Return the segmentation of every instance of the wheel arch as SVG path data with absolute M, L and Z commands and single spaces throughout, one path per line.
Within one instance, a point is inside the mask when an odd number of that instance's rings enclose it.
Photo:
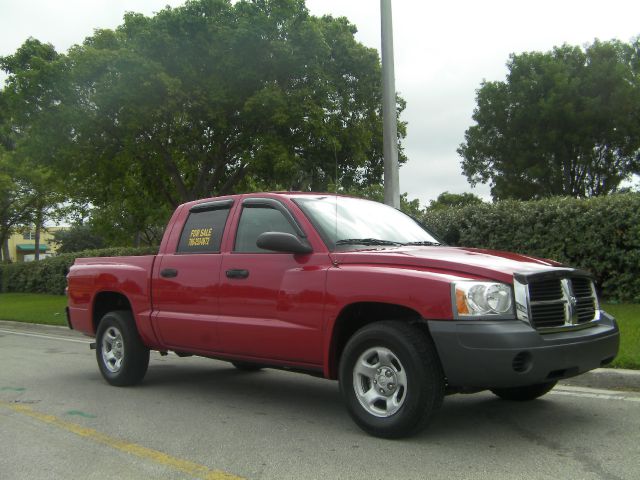
M 357 302 L 345 306 L 338 315 L 332 329 L 325 375 L 331 379 L 337 379 L 340 359 L 348 340 L 361 328 L 372 323 L 385 320 L 393 320 L 416 324 L 428 337 L 429 333 L 427 322 L 422 321 L 422 316 L 415 309 L 399 304 L 380 302 Z
M 97 332 L 100 321 L 107 313 L 114 311 L 129 311 L 133 316 L 133 310 L 130 301 L 127 296 L 120 292 L 112 291 L 101 291 L 94 297 L 92 312 L 92 321 L 94 332 Z

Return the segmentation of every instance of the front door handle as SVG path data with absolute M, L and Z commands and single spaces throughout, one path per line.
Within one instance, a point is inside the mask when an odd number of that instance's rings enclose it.
M 237 279 L 241 279 L 248 278 L 249 274 L 249 271 L 244 269 L 231 269 L 226 271 L 226 275 L 228 278 Z
M 176 269 L 168 268 L 166 269 L 161 270 L 160 275 L 165 278 L 172 278 L 177 276 L 178 275 L 178 271 Z

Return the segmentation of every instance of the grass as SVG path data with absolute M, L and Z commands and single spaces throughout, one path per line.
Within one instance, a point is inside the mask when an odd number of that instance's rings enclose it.
M 0 294 L 0 319 L 31 323 L 58 325 L 66 325 L 65 315 L 66 297 L 53 295 L 12 293 L 10 294 Z M 615 368 L 640 369 L 640 304 L 605 304 L 602 308 L 617 318 L 621 332 L 621 342 L 619 354 L 611 366 Z
M 621 341 L 619 354 L 611 365 L 614 368 L 640 369 L 640 304 L 606 304 L 601 307 L 616 318 L 618 322 L 621 334 Z
M 66 318 L 65 309 L 67 301 L 66 296 L 38 294 L 10 293 L 0 294 L 0 319 L 31 323 L 66 326 Z

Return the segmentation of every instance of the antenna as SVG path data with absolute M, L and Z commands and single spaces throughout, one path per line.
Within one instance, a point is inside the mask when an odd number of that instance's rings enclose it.
M 339 176 L 338 164 L 336 143 L 336 139 L 334 137 L 333 140 L 334 157 L 335 169 L 334 187 L 335 199 L 335 229 L 334 238 L 337 242 L 338 238 L 338 188 Z

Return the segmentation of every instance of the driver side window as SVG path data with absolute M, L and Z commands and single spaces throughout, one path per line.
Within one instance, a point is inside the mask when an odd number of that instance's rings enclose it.
M 256 253 L 267 253 L 272 251 L 259 248 L 256 244 L 257 237 L 261 234 L 267 232 L 282 232 L 296 235 L 296 231 L 283 214 L 276 209 L 265 206 L 245 206 L 242 211 L 236 236 L 234 250 L 235 252 Z

